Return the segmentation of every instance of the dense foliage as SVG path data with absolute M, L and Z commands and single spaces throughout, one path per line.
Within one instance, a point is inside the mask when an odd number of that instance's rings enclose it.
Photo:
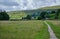
M 8 14 L 10 15 L 10 19 L 18 19 L 31 20 L 37 20 L 48 19 L 52 19 L 50 20 L 55 19 L 59 19 L 60 17 L 60 9 L 38 9 L 36 10 L 32 10 L 20 11 L 9 13 Z
M 0 20 L 9 20 L 9 16 L 6 11 L 0 11 Z

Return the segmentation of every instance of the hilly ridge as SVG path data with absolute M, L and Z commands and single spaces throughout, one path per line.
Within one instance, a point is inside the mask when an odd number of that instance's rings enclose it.
M 21 19 L 22 17 L 26 17 L 27 14 L 39 13 L 38 14 L 42 11 L 50 10 L 59 9 L 60 9 L 60 6 L 47 6 L 49 7 L 38 8 L 40 9 L 29 10 L 17 11 L 12 11 L 8 12 L 8 13 L 10 17 L 10 19 L 14 18 L 15 19 L 19 19 L 17 18 Z M 60 20 L 60 16 L 59 14 L 59 18 Z
M 56 6 L 49 6 L 41 8 L 42 9 L 60 9 L 60 5 Z

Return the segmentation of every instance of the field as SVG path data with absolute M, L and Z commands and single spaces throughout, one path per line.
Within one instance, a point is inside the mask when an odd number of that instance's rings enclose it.
M 43 23 L 45 22 L 41 21 L 32 20 L 30 21 L 0 21 L 0 39 L 49 39 L 50 37 L 49 38 L 48 27 Z
M 51 27 L 58 38 L 60 39 L 60 21 L 58 20 L 53 20 L 48 22 L 51 26 Z
M 7 14 L 9 15 L 10 19 L 22 19 L 22 17 L 26 17 L 27 14 L 24 12 L 20 12 L 18 11 L 14 12 L 16 11 L 12 12 L 8 12 Z
M 26 21 L 22 20 L 24 21 L 18 19 L 22 19 L 20 18 L 25 17 L 26 17 L 28 13 L 30 15 L 34 13 L 38 13 L 39 14 L 40 13 L 40 9 L 58 9 L 60 8 L 60 6 L 54 6 L 50 7 L 47 7 L 41 8 L 34 10 L 29 11 L 31 10 L 29 10 L 24 12 L 20 11 L 22 12 L 18 11 L 13 11 L 6 13 L 9 15 L 10 19 L 11 20 L 11 19 L 15 19 L 16 20 L 17 19 L 20 21 L 4 21 L 0 21 L 0 39 L 50 39 L 50 36 L 48 30 L 48 26 L 41 20 L 24 20 Z M 59 16 L 58 20 L 59 18 L 58 22 L 57 20 L 49 20 L 47 21 L 49 25 L 51 25 L 52 30 L 53 30 L 57 37 L 58 38 L 60 39 L 60 21 L 59 22 L 60 19 L 60 14 L 59 12 Z M 51 18 L 54 19 L 55 15 L 56 14 L 50 14 Z M 57 7 L 58 7 L 59 8 L 57 8 Z M 27 12 L 27 13 L 26 14 L 26 12 Z

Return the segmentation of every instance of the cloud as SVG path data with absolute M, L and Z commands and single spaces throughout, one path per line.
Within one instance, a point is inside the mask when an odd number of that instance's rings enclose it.
M 60 0 L 0 0 L 0 8 L 7 10 L 7 11 L 12 10 L 25 10 L 34 9 L 42 7 L 49 6 L 60 5 Z
M 0 2 L 1 5 L 10 6 L 18 6 L 19 4 L 15 2 Z
M 6 1 L 2 0 L 0 2 L 1 5 L 10 6 L 16 6 L 20 5 L 16 2 L 10 1 L 12 0 L 8 1 L 10 0 L 4 0 Z

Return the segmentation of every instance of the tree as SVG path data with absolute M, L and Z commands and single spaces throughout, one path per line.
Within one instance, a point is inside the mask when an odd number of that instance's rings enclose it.
M 37 20 L 41 20 L 41 16 L 38 16 Z
M 60 9 L 59 8 L 55 14 L 55 19 L 59 19 L 58 18 L 60 12 Z
M 27 20 L 31 20 L 31 15 L 27 15 L 26 18 Z
M 1 11 L 0 14 L 0 20 L 9 20 L 9 16 L 6 11 Z
M 45 14 L 47 13 L 43 11 L 40 15 L 41 17 L 41 19 L 45 19 Z
M 57 13 L 55 11 L 51 11 L 51 14 Z

